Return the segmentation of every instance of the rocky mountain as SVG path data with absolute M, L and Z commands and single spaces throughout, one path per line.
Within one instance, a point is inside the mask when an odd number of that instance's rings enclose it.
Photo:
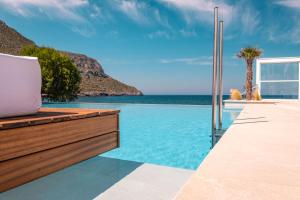
M 19 55 L 20 51 L 23 46 L 30 45 L 34 44 L 34 42 L 26 38 L 19 33 L 14 29 L 8 26 L 2 21 L 0 19 L 0 52 L 3 53 L 17 55 Z
M 82 76 L 89 77 L 99 76 L 103 77 L 107 77 L 101 65 L 95 59 L 88 57 L 87 56 L 83 54 L 79 54 L 68 52 L 62 52 L 67 54 L 77 66 Z
M 106 96 L 115 95 L 142 95 L 142 92 L 132 86 L 127 85 L 119 81 L 114 79 L 105 73 L 100 63 L 96 60 L 85 55 L 71 52 L 61 51 L 68 55 L 77 67 L 80 72 L 82 77 L 82 81 L 80 86 L 81 90 L 79 95 L 86 96 L 97 96 L 102 95 Z M 28 45 L 35 45 L 35 43 L 27 38 L 23 36 L 14 29 L 10 27 L 0 20 L 0 52 L 15 55 L 19 55 L 22 47 Z
M 127 95 L 142 95 L 142 92 L 136 89 L 135 87 L 127 85 L 119 81 L 114 79 L 105 73 L 100 63 L 99 63 L 94 59 L 82 54 L 78 54 L 69 52 L 63 52 L 69 55 L 69 56 L 78 68 L 82 76 L 81 89 L 80 95 L 85 96 L 107 96 L 114 95 L 112 96 Z

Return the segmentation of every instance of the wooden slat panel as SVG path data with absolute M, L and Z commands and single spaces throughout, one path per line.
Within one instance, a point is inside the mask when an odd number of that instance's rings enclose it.
M 117 147 L 120 147 L 120 130 L 119 132 L 120 128 L 120 117 L 118 113 L 117 115 L 116 125 L 117 127 L 118 133 L 117 140 L 118 138 Z
M 37 152 L 67 144 L 92 137 L 105 134 L 111 132 L 118 131 L 118 116 L 117 114 L 111 115 L 94 117 L 76 120 L 60 122 L 20 128 L 13 129 L 9 129 L 0 131 L 0 161 L 2 161 Z
M 46 175 L 71 165 L 117 147 L 118 136 L 117 132 L 107 134 L 91 138 L 74 143 L 51 149 L 28 155 L 5 161 L 0 162 L 0 192 L 7 190 L 35 179 Z

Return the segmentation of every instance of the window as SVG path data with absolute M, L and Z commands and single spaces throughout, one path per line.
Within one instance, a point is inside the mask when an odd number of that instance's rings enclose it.
M 300 58 L 264 58 L 260 59 L 257 59 L 256 66 L 256 83 L 258 87 L 263 98 L 282 99 L 300 99 L 300 83 L 299 79 L 300 77 Z

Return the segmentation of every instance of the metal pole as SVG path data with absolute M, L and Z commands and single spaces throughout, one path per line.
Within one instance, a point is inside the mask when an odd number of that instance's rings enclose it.
M 219 61 L 218 82 L 219 103 L 218 112 L 218 127 L 221 131 L 222 127 L 222 123 L 223 105 L 223 21 L 220 21 L 219 24 L 219 44 Z
M 217 46 L 218 28 L 218 7 L 215 7 L 214 10 L 214 38 L 213 57 L 213 68 L 212 87 L 212 136 L 213 140 L 214 140 L 216 128 L 216 96 L 217 90 L 216 86 L 217 74 Z

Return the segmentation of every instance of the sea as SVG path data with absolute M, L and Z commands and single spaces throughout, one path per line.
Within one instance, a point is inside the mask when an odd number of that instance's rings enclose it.
M 80 97 L 74 102 L 95 103 L 118 103 L 139 104 L 170 104 L 191 105 L 211 105 L 212 100 L 212 96 L 210 95 L 146 95 L 142 96 L 107 96 L 85 97 Z M 225 95 L 224 94 L 223 99 L 229 99 L 229 95 Z
M 91 96 L 79 97 L 75 101 L 75 103 L 112 103 L 133 104 L 168 104 L 191 105 L 211 105 L 212 101 L 212 95 L 146 95 L 142 96 Z M 262 97 L 265 99 L 296 99 L 299 97 L 296 95 L 266 95 Z M 230 99 L 230 95 L 223 95 L 223 100 Z M 44 103 L 50 103 L 46 101 L 45 101 Z

